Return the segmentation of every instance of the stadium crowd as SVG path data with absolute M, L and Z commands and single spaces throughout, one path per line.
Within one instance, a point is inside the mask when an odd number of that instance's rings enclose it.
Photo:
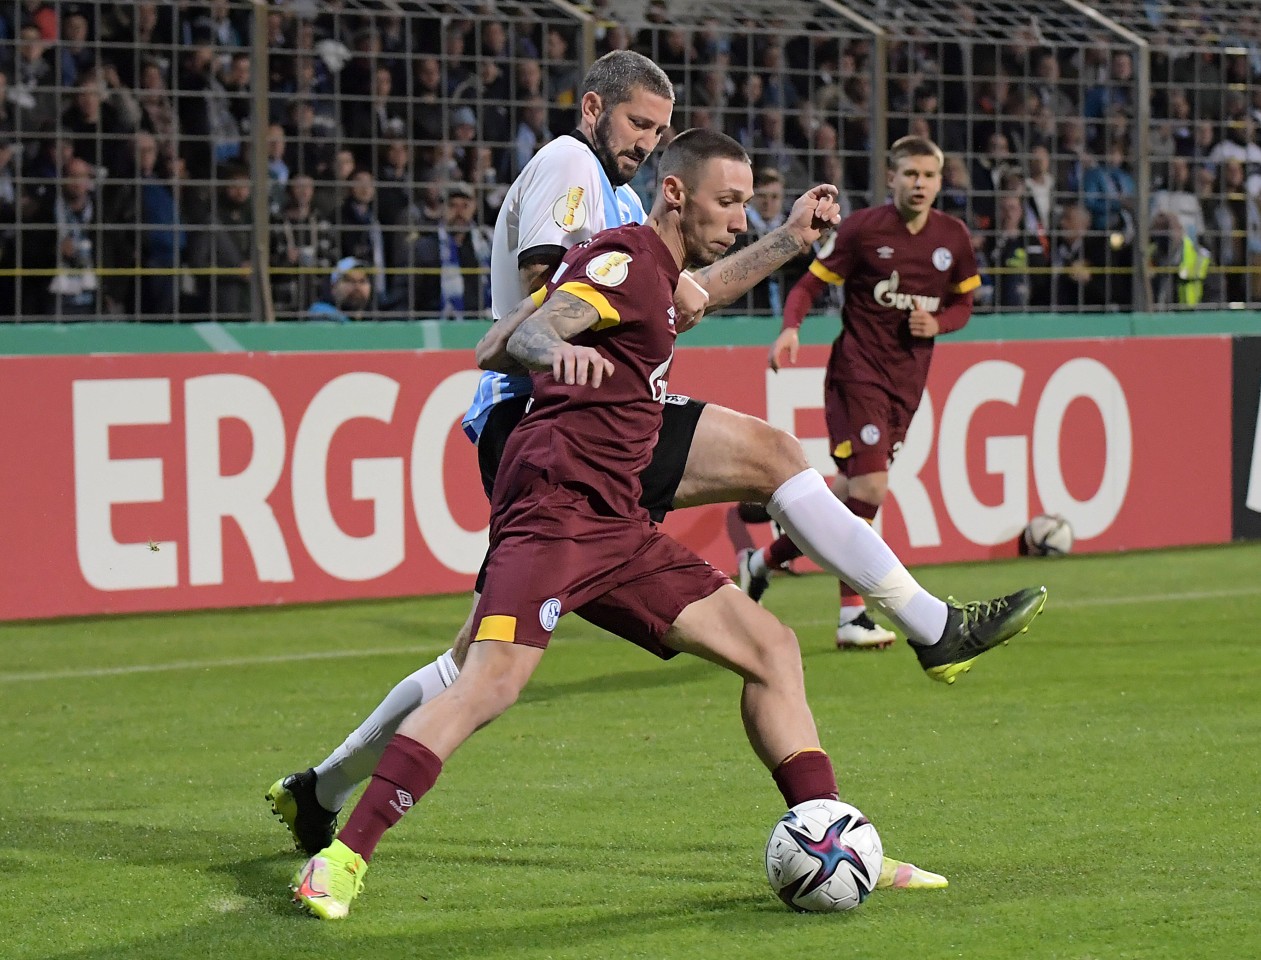
M 481 317 L 488 310 L 490 235 L 508 184 L 539 147 L 570 130 L 584 64 L 575 27 L 526 3 L 490 5 L 478 17 L 438 16 L 431 5 L 289 2 L 266 10 L 268 68 L 266 129 L 254 131 L 250 5 L 239 2 L 14 2 L 0 3 L 0 318 L 250 319 L 255 237 L 253 190 L 267 189 L 270 291 L 277 317 L 304 317 L 319 302 L 340 316 Z M 967 32 L 970 8 L 960 3 L 953 33 L 940 39 L 905 29 L 889 40 L 884 98 L 872 91 L 872 43 L 833 22 L 792 24 L 713 16 L 688 25 L 672 22 L 667 4 L 652 0 L 623 22 L 607 0 L 591 0 L 597 54 L 630 47 L 655 59 L 676 84 L 675 130 L 708 126 L 736 137 L 754 157 L 758 187 L 749 226 L 754 237 L 781 223 L 785 200 L 815 181 L 836 182 L 848 210 L 872 204 L 873 115 L 880 99 L 887 108 L 888 140 L 913 132 L 935 138 L 949 154 L 939 206 L 968 222 L 984 274 L 979 309 L 1128 309 L 1137 255 L 1152 264 L 1151 300 L 1159 306 L 1261 302 L 1261 14 L 1243 16 L 1229 35 L 1184 22 L 1152 50 L 1151 204 L 1138 205 L 1135 61 L 1127 46 L 1056 43 L 1031 26 L 1000 41 Z M 802 261 L 755 291 L 735 312 L 777 311 Z M 358 269 L 369 279 L 366 303 L 339 304 L 335 282 Z M 657 166 L 647 161 L 633 185 L 650 204 Z M 250 170 L 251 138 L 266 137 L 266 171 Z M 1150 249 L 1136 250 L 1140 217 L 1150 217 Z

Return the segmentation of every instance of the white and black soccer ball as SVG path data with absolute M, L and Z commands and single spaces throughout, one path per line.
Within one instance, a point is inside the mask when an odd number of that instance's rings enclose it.
M 796 805 L 781 818 L 773 830 L 766 847 L 766 870 L 771 887 L 783 902 L 798 912 L 832 912 L 849 910 L 859 905 L 874 888 L 879 877 L 883 859 L 882 842 L 875 828 L 858 809 L 844 802 L 818 798 Z
M 1026 554 L 1036 556 L 1061 556 L 1071 552 L 1074 541 L 1074 532 L 1067 519 L 1059 515 L 1043 514 L 1035 517 L 1029 522 L 1022 534 L 1022 545 Z

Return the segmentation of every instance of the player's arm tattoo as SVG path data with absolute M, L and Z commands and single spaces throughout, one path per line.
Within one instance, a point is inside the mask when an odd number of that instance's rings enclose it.
M 524 320 L 537 310 L 534 301 L 530 296 L 523 300 L 504 317 L 496 321 L 476 345 L 475 356 L 478 367 L 484 370 L 506 373 L 522 373 L 527 371 L 508 353 L 507 346 L 510 338 Z
M 555 292 L 541 308 L 523 320 L 508 341 L 507 349 L 512 358 L 532 370 L 551 370 L 554 349 L 593 325 L 600 318 L 596 308 L 573 295 L 563 292 Z
M 749 246 L 701 270 L 694 272 L 693 277 L 710 293 L 710 306 L 721 306 L 729 303 L 746 293 L 773 272 L 793 258 L 809 249 L 794 233 L 785 227 L 779 227 Z

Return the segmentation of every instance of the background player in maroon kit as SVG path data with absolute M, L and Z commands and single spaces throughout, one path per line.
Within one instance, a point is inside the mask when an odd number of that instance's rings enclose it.
M 793 632 L 739 591 L 720 573 L 659 531 L 640 502 L 640 472 L 650 459 L 660 423 L 675 335 L 674 289 L 681 267 L 713 263 L 745 228 L 744 205 L 752 195 L 752 169 L 740 144 L 723 135 L 698 129 L 678 136 L 661 160 L 659 195 L 646 225 L 613 229 L 572 250 L 548 284 L 548 300 L 512 334 L 508 351 L 534 372 L 533 406 L 509 438 L 493 496 L 490 554 L 485 587 L 475 614 L 476 636 L 462 672 L 445 694 L 426 703 L 405 720 L 386 750 L 364 795 L 335 842 L 309 860 L 294 878 L 295 899 L 321 918 L 345 918 L 379 839 L 435 782 L 443 763 L 466 738 L 511 706 L 536 667 L 561 614 L 573 611 L 665 658 L 683 650 L 720 664 L 743 677 L 741 713 L 749 740 L 790 806 L 815 797 L 837 797 L 836 779 L 806 703 L 799 650 Z M 832 197 L 822 195 L 817 209 L 821 219 L 832 218 Z
M 941 186 L 943 153 L 933 141 L 906 136 L 892 144 L 888 155 L 891 202 L 859 211 L 847 217 L 786 299 L 782 331 L 770 350 L 771 369 L 797 360 L 801 322 L 827 284 L 844 285 L 843 330 L 831 349 L 825 384 L 825 412 L 833 458 L 840 471 L 831 489 L 857 515 L 872 521 L 887 493 L 889 465 L 908 428 L 923 393 L 936 336 L 962 328 L 971 316 L 973 290 L 981 284 L 968 230 L 961 221 L 931 208 Z M 869 619 L 862 597 L 842 582 L 837 646 L 887 647 L 896 635 Z M 788 537 L 781 537 L 764 551 L 751 552 L 741 558 L 750 594 L 759 596 L 766 586 L 769 571 L 802 554 Z

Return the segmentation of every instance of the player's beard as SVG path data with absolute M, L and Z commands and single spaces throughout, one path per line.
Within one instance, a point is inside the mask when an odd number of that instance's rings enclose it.
M 646 156 L 640 157 L 636 151 L 634 156 L 639 157 L 639 162 L 629 175 L 623 173 L 618 162 L 619 157 L 610 149 L 609 144 L 612 117 L 610 113 L 604 112 L 595 123 L 593 149 L 612 185 L 616 187 L 626 184 L 634 177 Z

